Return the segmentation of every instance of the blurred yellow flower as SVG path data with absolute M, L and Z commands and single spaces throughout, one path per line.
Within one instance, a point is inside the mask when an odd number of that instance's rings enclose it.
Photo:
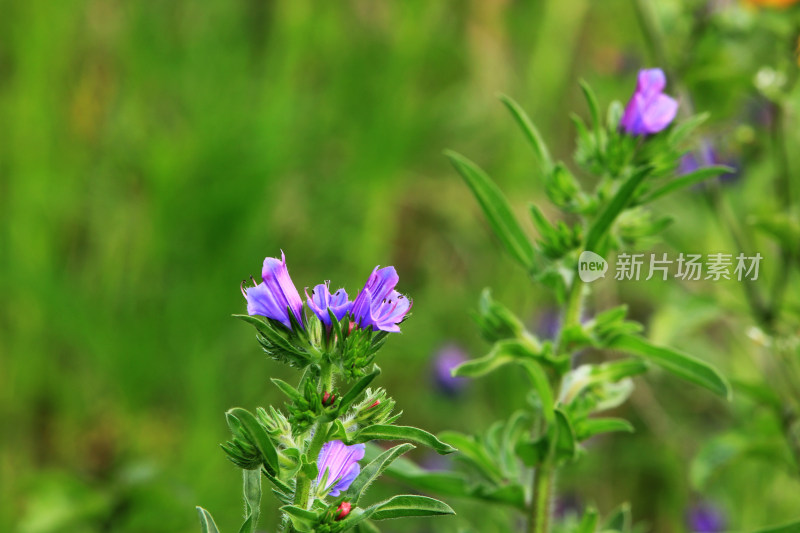
M 785 8 L 797 3 L 799 0 L 745 0 L 745 2 L 755 6 L 766 7 Z

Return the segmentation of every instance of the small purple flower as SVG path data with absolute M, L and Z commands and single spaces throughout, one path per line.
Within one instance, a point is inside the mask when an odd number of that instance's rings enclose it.
M 723 160 L 719 155 L 710 142 L 704 141 L 696 152 L 688 152 L 680 158 L 677 175 L 686 175 L 708 166 L 719 165 L 726 165 L 735 169 L 733 172 L 725 173 L 718 176 L 717 180 L 721 183 L 731 183 L 736 181 L 740 175 L 738 167 L 734 161 L 728 160 Z
M 726 522 L 723 514 L 719 508 L 708 503 L 700 503 L 693 506 L 687 513 L 687 521 L 690 531 L 697 533 L 718 533 L 726 530 Z
M 348 296 L 345 290 L 340 288 L 332 295 L 329 289 L 329 281 L 314 287 L 311 297 L 306 290 L 307 302 L 310 308 L 326 326 L 331 326 L 331 319 L 328 309 L 332 311 L 337 320 L 341 320 L 349 312 L 352 307 L 352 302 L 348 300 Z
M 289 312 L 289 308 L 298 322 L 303 327 L 302 309 L 304 305 L 289 275 L 286 265 L 285 256 L 282 251 L 281 260 L 269 257 L 264 260 L 262 272 L 262 278 L 263 282 L 246 289 L 242 285 L 242 292 L 247 301 L 247 310 L 249 315 L 258 315 L 279 321 L 288 328 L 292 328 Z
M 322 487 L 322 491 L 329 491 L 329 495 L 335 497 L 348 488 L 360 472 L 359 460 L 363 459 L 365 452 L 365 444 L 345 445 L 340 439 L 326 443 L 322 448 L 317 460 L 318 475 L 317 484 L 319 485 L 327 472 L 326 486 Z
M 447 394 L 453 395 L 457 393 L 467 385 L 469 381 L 462 377 L 456 377 L 452 376 L 451 371 L 458 366 L 468 360 L 467 356 L 461 348 L 453 344 L 450 344 L 445 346 L 436 353 L 433 363 L 433 376 L 436 384 L 441 391 Z
M 390 332 L 400 332 L 399 325 L 409 310 L 412 302 L 405 296 L 394 290 L 399 280 L 394 267 L 386 267 L 382 269 L 375 267 L 364 287 L 359 293 L 353 304 L 352 311 L 356 323 L 362 328 L 371 327 L 375 330 Z
M 628 135 L 644 135 L 657 133 L 665 129 L 675 118 L 679 103 L 671 97 L 662 93 L 666 83 L 666 77 L 661 69 L 639 70 L 638 76 L 637 87 L 628 104 L 619 125 Z

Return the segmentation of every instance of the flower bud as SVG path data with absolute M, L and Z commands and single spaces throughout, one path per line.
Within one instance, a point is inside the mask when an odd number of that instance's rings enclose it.
M 476 318 L 482 334 L 488 341 L 492 342 L 512 338 L 517 338 L 521 336 L 525 330 L 524 326 L 520 320 L 506 307 L 492 299 L 490 291 L 486 288 L 482 293 L 479 303 L 478 313 Z
M 352 507 L 350 503 L 346 501 L 343 501 L 336 510 L 340 511 L 336 517 L 336 521 L 339 521 L 347 517 L 350 512 Z
M 325 392 L 322 397 L 322 403 L 323 407 L 328 407 L 334 404 L 334 403 L 336 399 L 336 395 L 332 393 L 328 392 Z
M 370 389 L 366 389 L 364 400 L 353 407 L 354 413 L 353 421 L 360 426 L 367 426 L 377 424 L 384 424 L 389 423 L 397 417 L 391 415 L 395 405 L 395 401 L 386 395 L 386 390 L 379 388 L 374 390 Z

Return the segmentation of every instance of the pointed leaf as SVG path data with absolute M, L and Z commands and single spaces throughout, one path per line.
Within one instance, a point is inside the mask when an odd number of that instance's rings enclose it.
M 294 528 L 303 533 L 313 533 L 317 520 L 317 514 L 313 512 L 294 505 L 287 505 L 280 508 L 290 519 Z
M 620 213 L 633 201 L 636 190 L 648 175 L 651 171 L 651 167 L 644 167 L 635 171 L 619 189 L 609 203 L 607 204 L 598 217 L 592 224 L 589 230 L 586 241 L 586 250 L 595 251 L 598 245 Z
M 704 362 L 672 349 L 653 345 L 646 340 L 638 336 L 622 335 L 611 342 L 611 347 L 645 358 L 671 373 L 688 381 L 701 386 L 727 399 L 731 399 L 731 389 L 726 379 L 712 366 Z
M 255 533 L 260 516 L 261 486 L 261 468 L 250 470 L 243 470 L 243 490 L 245 502 L 245 509 L 246 515 L 244 524 L 240 528 L 239 533 Z
M 345 499 L 350 501 L 352 505 L 356 505 L 363 493 L 375 479 L 377 479 L 392 462 L 405 453 L 415 448 L 413 445 L 406 443 L 394 447 L 384 452 L 364 467 L 349 487 L 346 494 Z
M 444 455 L 458 451 L 451 446 L 441 441 L 431 434 L 418 428 L 406 426 L 383 425 L 379 424 L 370 426 L 358 431 L 351 440 L 351 443 L 361 443 L 373 440 L 402 440 L 430 447 L 438 453 Z
M 198 506 L 196 509 L 198 513 L 201 526 L 202 533 L 220 533 L 211 515 L 208 511 L 203 508 Z
M 638 204 L 647 204 L 661 197 L 686 187 L 692 186 L 714 177 L 728 173 L 732 173 L 736 170 L 727 166 L 719 165 L 714 166 L 707 166 L 696 170 L 678 177 L 644 195 L 645 196 L 636 202 Z
M 279 472 L 279 468 L 277 452 L 271 440 L 263 427 L 250 412 L 242 408 L 237 407 L 229 410 L 226 414 L 226 417 L 232 417 L 244 428 L 253 441 L 253 445 L 255 445 L 268 465 L 275 473 Z
M 405 517 L 443 515 L 451 515 L 455 513 L 448 505 L 436 499 L 423 496 L 409 495 L 396 496 L 386 501 L 372 506 L 375 510 L 370 517 L 373 520 L 381 520 Z
M 369 385 L 381 372 L 380 368 L 376 365 L 373 365 L 373 371 L 362 377 L 344 396 L 341 401 L 339 412 L 341 414 L 345 413 L 352 403 L 356 401 L 361 394 Z
M 521 106 L 507 95 L 502 94 L 498 97 L 511 113 L 513 117 L 523 131 L 526 137 L 531 144 L 536 154 L 542 169 L 542 174 L 547 175 L 552 171 L 553 163 L 547 147 L 542 138 L 539 132 Z
M 511 256 L 525 268 L 531 270 L 534 265 L 534 249 L 513 214 L 507 200 L 502 192 L 483 170 L 479 168 L 476 164 L 457 153 L 447 150 L 445 154 L 470 188 L 481 206 L 493 230 Z
M 616 418 L 589 418 L 575 424 L 575 432 L 578 440 L 582 441 L 598 434 L 610 432 L 634 432 L 634 427 L 627 420 Z

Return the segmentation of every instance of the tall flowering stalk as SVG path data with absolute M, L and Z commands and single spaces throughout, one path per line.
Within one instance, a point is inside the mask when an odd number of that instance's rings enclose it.
M 663 93 L 667 83 L 662 71 L 654 69 L 639 72 L 637 87 L 626 108 L 619 102 L 612 103 L 603 122 L 596 99 L 587 85 L 582 86 L 590 111 L 590 123 L 574 119 L 578 135 L 575 159 L 579 170 L 595 179 L 595 189 L 587 192 L 567 165 L 553 160 L 541 136 L 521 107 L 507 96 L 500 97 L 534 149 L 548 198 L 566 215 L 562 221 L 551 222 L 536 205 L 530 205 L 530 215 L 540 237 L 535 242 L 527 237 L 502 192 L 481 168 L 456 152 L 446 154 L 472 191 L 505 251 L 538 283 L 554 291 L 561 304 L 559 328 L 554 339 L 539 339 L 510 309 L 493 299 L 488 289 L 481 296 L 476 317 L 481 333 L 493 345 L 485 356 L 465 362 L 452 371 L 454 376 L 478 378 L 506 365 L 515 365 L 530 378 L 533 399 L 519 398 L 520 409 L 507 420 L 495 423 L 487 432 L 473 436 L 448 431 L 439 438 L 462 451 L 455 458 L 469 469 L 449 475 L 446 493 L 517 509 L 524 517 L 527 533 L 550 532 L 557 470 L 587 453 L 580 443 L 598 434 L 635 429 L 627 420 L 600 416 L 601 412 L 624 403 L 633 389 L 632 378 L 655 366 L 723 397 L 730 397 L 729 383 L 709 364 L 671 348 L 655 345 L 641 334 L 642 325 L 626 319 L 626 306 L 603 310 L 584 320 L 584 308 L 592 286 L 581 278 L 580 257 L 587 252 L 604 257 L 616 250 L 636 249 L 642 240 L 652 238 L 664 225 L 645 206 L 663 196 L 727 171 L 726 167 L 710 166 L 685 174 L 678 174 L 679 159 L 689 149 L 684 140 L 701 121 L 697 118 L 673 126 L 678 102 Z M 583 514 L 577 532 L 630 531 L 629 507 L 623 506 L 602 521 L 597 510 L 590 508 Z M 575 355 L 586 348 L 620 351 L 634 357 L 610 359 L 602 363 L 574 365 Z M 443 484 L 441 472 L 433 480 L 421 475 L 411 477 L 399 472 L 394 475 L 420 487 Z
M 255 533 L 260 513 L 262 477 L 266 478 L 281 508 L 283 531 L 337 533 L 351 530 L 376 531 L 372 522 L 391 518 L 453 514 L 449 506 L 432 498 L 416 495 L 403 495 L 369 505 L 360 504 L 367 487 L 400 456 L 414 448 L 414 444 L 427 446 L 444 455 L 456 450 L 422 429 L 394 425 L 400 414 L 393 414 L 395 402 L 382 390 L 368 387 L 381 371 L 373 361 L 390 332 L 400 332 L 400 324 L 407 318 L 412 301 L 395 290 L 400 278 L 393 267 L 375 268 L 353 302 L 343 288 L 331 293 L 328 282 L 316 285 L 310 294 L 306 288 L 306 308 L 288 272 L 285 256 L 264 259 L 261 282 L 242 283 L 248 315 L 234 315 L 255 327 L 257 341 L 271 358 L 297 368 L 301 375 L 297 388 L 279 379 L 271 380 L 288 399 L 285 411 L 272 407 L 251 412 L 238 406 L 225 414 L 233 437 L 221 446 L 231 461 L 243 470 L 246 519 L 239 532 Z M 365 460 L 368 443 L 382 440 L 407 441 L 384 451 L 374 446 L 369 461 Z M 203 533 L 219 532 L 209 512 L 198 507 Z

